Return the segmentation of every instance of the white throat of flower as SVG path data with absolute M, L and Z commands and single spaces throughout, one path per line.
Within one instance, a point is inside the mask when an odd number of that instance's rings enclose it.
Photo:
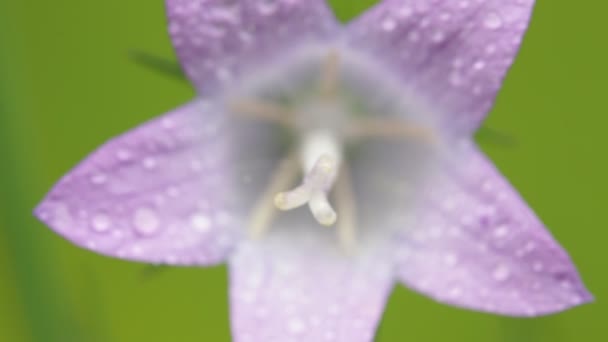
M 338 124 L 339 128 L 320 125 L 303 124 L 297 120 L 312 114 L 319 109 L 325 109 L 328 116 L 337 115 L 350 115 L 341 108 L 333 110 L 339 102 L 338 95 L 340 88 L 340 56 L 337 51 L 331 49 L 324 61 L 317 86 L 314 107 L 301 109 L 284 108 L 280 105 L 255 99 L 240 99 L 231 103 L 230 108 L 233 113 L 246 118 L 268 121 L 282 126 L 296 133 L 298 144 L 285 159 L 281 161 L 271 177 L 270 183 L 252 210 L 249 227 L 251 237 L 260 238 L 266 234 L 279 210 L 288 211 L 307 205 L 312 215 L 320 225 L 329 226 L 337 225 L 339 243 L 346 253 L 352 253 L 356 247 L 356 205 L 348 162 L 344 157 L 344 149 L 350 142 L 371 138 L 396 139 L 414 139 L 420 142 L 433 143 L 436 137 L 429 128 L 393 119 L 368 117 L 346 120 L 346 125 Z M 299 183 L 297 179 L 299 174 L 303 174 L 303 178 Z

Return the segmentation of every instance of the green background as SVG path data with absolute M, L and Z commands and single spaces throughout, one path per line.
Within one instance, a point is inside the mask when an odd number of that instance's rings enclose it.
M 105 140 L 190 99 L 194 92 L 187 83 L 135 63 L 128 53 L 136 49 L 170 60 L 175 60 L 165 29 L 164 6 L 161 0 L 116 0 L 94 1 L 72 0 L 0 0 L 0 341 L 229 341 L 226 268 L 152 269 L 143 265 L 103 257 L 71 245 L 32 218 L 31 209 L 63 173 Z M 573 257 L 590 290 L 597 296 L 597 302 L 557 315 L 535 319 L 503 318 L 442 306 L 401 287 L 392 295 L 380 330 L 379 341 L 608 341 L 608 270 L 606 266 L 608 233 L 605 221 L 608 165 L 604 150 L 607 146 L 606 83 L 608 77 L 605 15 L 608 3 L 602 1 L 540 0 L 528 36 L 495 107 L 478 141 L 526 198 Z M 350 17 L 374 1 L 332 1 L 342 19 Z

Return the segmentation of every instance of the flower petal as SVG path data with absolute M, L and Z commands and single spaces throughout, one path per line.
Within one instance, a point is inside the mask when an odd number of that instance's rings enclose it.
M 36 210 L 37 217 L 75 244 L 110 256 L 145 262 L 173 264 L 212 264 L 223 260 L 234 241 L 235 237 L 227 225 L 228 215 L 219 190 L 226 186 L 224 151 L 227 143 L 221 130 L 221 114 L 201 101 L 195 101 L 108 142 L 67 175 L 55 186 Z
M 254 1 L 246 0 L 227 1 L 219 0 L 167 0 L 167 7 L 169 22 L 169 29 L 172 41 L 185 71 L 200 92 L 206 95 L 219 89 L 222 82 L 227 81 L 263 61 L 268 62 L 295 45 L 331 38 L 331 33 L 337 29 L 337 22 L 324 0 L 258 0 Z
M 467 308 L 507 315 L 532 316 L 553 313 L 587 302 L 592 299 L 582 283 L 573 264 L 566 253 L 544 228 L 542 224 L 520 197 L 482 154 L 470 142 L 459 146 L 444 163 L 443 170 L 432 182 L 432 188 L 422 197 L 425 201 L 418 209 L 411 229 L 402 233 L 396 255 L 401 279 L 407 285 L 439 301 Z
M 431 0 L 385 0 L 349 26 L 350 42 L 361 50 L 366 50 L 385 65 L 394 74 L 398 75 L 413 93 L 435 108 L 437 112 L 444 116 L 446 124 L 451 129 L 470 131 L 476 129 L 491 107 L 504 77 L 518 50 L 533 8 L 534 0 L 497 0 L 475 1 Z
M 234 341 L 336 341 L 365 342 L 373 340 L 377 323 L 383 312 L 386 299 L 393 285 L 392 269 L 387 259 L 369 257 L 351 258 L 343 256 L 335 246 L 326 245 L 336 241 L 331 239 L 324 240 L 293 231 L 291 227 L 283 227 L 283 231 L 276 231 L 259 243 L 244 245 L 230 261 L 232 324 Z M 319 234 L 320 227 L 311 224 L 303 228 L 302 232 Z

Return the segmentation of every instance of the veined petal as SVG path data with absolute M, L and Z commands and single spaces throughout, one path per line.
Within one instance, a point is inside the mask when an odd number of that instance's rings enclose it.
M 183 265 L 216 263 L 222 261 L 234 242 L 235 237 L 228 224 L 228 213 L 223 204 L 223 195 L 229 186 L 226 174 L 225 153 L 227 142 L 222 131 L 222 115 L 209 106 L 197 100 L 108 142 L 63 178 L 51 191 L 35 211 L 37 217 L 75 244 L 110 256 L 145 262 Z
M 218 90 L 222 82 L 227 82 L 261 62 L 269 62 L 294 46 L 327 39 L 337 30 L 337 22 L 324 0 L 238 0 L 234 1 L 214 0 L 167 0 L 167 7 L 169 22 L 169 31 L 175 48 L 185 71 L 200 93 L 208 94 Z
M 238 342 L 297 341 L 335 341 L 368 342 L 373 340 L 377 323 L 383 312 L 386 299 L 393 285 L 393 269 L 386 258 L 368 256 L 353 258 L 345 257 L 332 243 L 332 239 L 319 239 L 320 233 L 314 238 L 290 230 L 294 227 L 283 227 L 284 234 L 273 233 L 261 242 L 242 246 L 230 261 L 231 288 L 230 293 L 233 339 Z M 303 227 L 302 232 L 310 233 L 319 228 L 311 223 L 311 227 Z
M 349 25 L 349 38 L 352 44 L 362 51 L 366 50 L 402 79 L 405 85 L 416 95 L 425 101 L 444 117 L 446 125 L 451 129 L 462 130 L 469 132 L 477 128 L 493 104 L 497 91 L 519 48 L 533 8 L 534 0 L 497 0 L 475 1 L 433 0 L 386 0 Z
M 431 188 L 423 197 L 424 202 L 417 209 L 412 228 L 402 233 L 398 241 L 397 260 L 400 278 L 407 285 L 441 302 L 472 309 L 507 315 L 532 316 L 557 312 L 592 300 L 569 257 L 545 229 L 542 224 L 514 190 L 485 157 L 469 142 L 452 150 L 450 159 L 444 161 L 443 170 L 430 184 Z

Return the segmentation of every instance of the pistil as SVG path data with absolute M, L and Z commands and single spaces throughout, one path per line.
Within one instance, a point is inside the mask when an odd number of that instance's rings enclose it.
M 303 180 L 302 184 L 292 190 L 278 193 L 275 197 L 274 203 L 277 208 L 284 211 L 291 210 L 307 204 L 314 218 L 321 224 L 325 226 L 332 226 L 337 220 L 337 214 L 329 202 L 328 197 L 336 181 L 342 159 L 341 152 L 340 143 L 333 138 L 331 134 L 324 132 L 314 132 L 308 134 L 303 141 L 301 152 L 301 160 L 305 176 Z
M 328 200 L 327 196 L 331 189 L 335 180 L 337 173 L 337 161 L 328 155 L 324 154 L 317 161 L 312 169 L 306 176 L 303 183 L 294 189 L 286 192 L 281 192 L 276 195 L 274 201 L 275 206 L 281 210 L 286 211 L 300 207 L 308 203 L 311 213 L 320 224 L 327 226 L 333 225 L 337 219 L 337 215 Z

